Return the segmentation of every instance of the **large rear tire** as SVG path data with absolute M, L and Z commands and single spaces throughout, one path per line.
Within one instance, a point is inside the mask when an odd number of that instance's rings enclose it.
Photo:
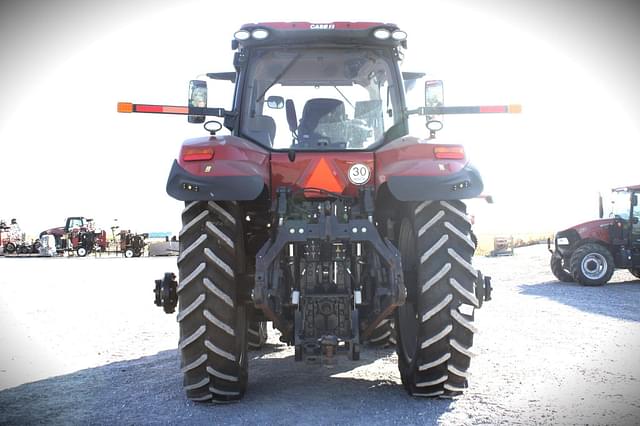
M 573 278 L 579 283 L 585 286 L 599 286 L 603 285 L 611 279 L 614 271 L 614 261 L 613 257 L 607 248 L 599 244 L 593 243 L 587 243 L 577 248 L 573 253 L 570 260 L 570 268 Z
M 365 343 L 369 346 L 374 347 L 388 347 L 395 346 L 397 342 L 396 339 L 395 323 L 393 318 L 387 318 L 380 323 L 372 332 L 368 339 Z
M 177 319 L 180 327 L 180 338 L 179 349 L 181 353 L 184 388 L 189 399 L 196 401 L 230 402 L 241 399 L 246 389 L 248 376 L 247 349 L 247 316 L 238 285 L 239 273 L 244 269 L 244 253 L 242 223 L 237 202 L 188 202 L 182 214 L 183 227 L 180 233 L 180 254 L 178 261 L 180 278 L 177 290 L 179 302 Z
M 475 308 L 479 306 L 474 290 L 477 271 L 470 265 L 475 246 L 470 236 L 470 222 L 466 215 L 466 207 L 461 201 L 427 201 L 414 206 L 401 222 L 398 240 L 408 293 L 407 302 L 396 311 L 396 329 L 398 336 L 397 352 L 402 383 L 411 395 L 427 397 L 451 397 L 460 394 L 467 386 L 467 379 L 475 328 L 472 324 Z
M 258 322 L 251 322 L 249 325 L 247 338 L 248 344 L 249 349 L 255 350 L 259 350 L 266 343 L 268 335 L 267 328 L 267 321 L 260 321 Z
M 555 254 L 552 254 L 550 261 L 550 268 L 553 274 L 559 281 L 566 282 L 575 282 L 569 270 L 564 268 L 562 257 Z

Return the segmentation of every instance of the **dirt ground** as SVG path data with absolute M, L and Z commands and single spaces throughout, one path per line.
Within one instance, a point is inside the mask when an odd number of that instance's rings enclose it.
M 393 349 L 365 349 L 359 362 L 344 360 L 332 369 L 293 362 L 293 350 L 278 342 L 276 332 L 271 330 L 267 347 L 251 354 L 249 388 L 243 402 L 227 405 L 205 405 L 188 402 L 183 395 L 177 350 L 178 330 L 174 315 L 167 315 L 153 305 L 152 282 L 166 271 L 176 271 L 175 258 L 106 258 L 16 259 L 0 258 L 0 424 L 295 424 L 570 424 L 637 424 L 640 418 L 640 282 L 626 271 L 618 271 L 609 285 L 592 288 L 557 282 L 548 270 L 549 255 L 544 245 L 517 249 L 514 257 L 474 259 L 474 265 L 493 277 L 494 299 L 475 314 L 477 327 L 469 390 L 457 399 L 413 399 L 401 387 Z

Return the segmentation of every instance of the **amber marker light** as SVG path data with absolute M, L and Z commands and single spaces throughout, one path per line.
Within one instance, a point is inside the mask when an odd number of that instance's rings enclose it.
M 507 107 L 509 113 L 521 113 L 522 111 L 522 106 L 519 104 L 512 104 Z
M 434 155 L 436 159 L 464 159 L 465 157 L 464 147 L 459 145 L 455 145 L 447 146 L 443 145 L 439 145 L 434 147 Z
M 117 111 L 120 113 L 132 113 L 133 111 L 133 105 L 132 103 L 124 102 L 119 102 L 117 106 Z

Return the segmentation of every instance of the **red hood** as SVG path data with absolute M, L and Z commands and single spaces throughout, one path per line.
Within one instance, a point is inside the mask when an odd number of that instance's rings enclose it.
M 64 234 L 64 227 L 56 227 L 44 231 L 40 234 L 47 234 L 61 236 Z
M 581 239 L 590 238 L 596 239 L 607 242 L 610 242 L 610 233 L 609 231 L 610 227 L 615 225 L 616 220 L 612 218 L 601 219 L 585 222 L 568 229 L 574 230 L 577 232 Z

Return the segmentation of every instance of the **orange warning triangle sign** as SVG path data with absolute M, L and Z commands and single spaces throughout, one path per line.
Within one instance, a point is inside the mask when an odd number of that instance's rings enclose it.
M 340 193 L 344 190 L 344 185 L 336 175 L 336 173 L 327 162 L 328 161 L 322 156 L 309 176 L 304 186 L 305 187 L 318 188 L 333 192 Z

